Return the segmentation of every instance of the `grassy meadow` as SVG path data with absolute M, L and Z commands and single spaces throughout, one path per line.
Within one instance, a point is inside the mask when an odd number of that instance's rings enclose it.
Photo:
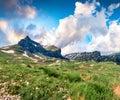
M 89 62 L 79 61 L 68 61 L 52 59 L 46 59 L 39 61 L 34 61 L 34 60 L 27 57 L 25 57 L 20 54 L 8 54 L 1 52 L 0 53 L 0 100 L 5 100 L 3 99 L 8 98 L 11 100 L 120 100 L 120 65 L 118 65 L 113 62 L 103 62 L 97 63 L 93 61 Z

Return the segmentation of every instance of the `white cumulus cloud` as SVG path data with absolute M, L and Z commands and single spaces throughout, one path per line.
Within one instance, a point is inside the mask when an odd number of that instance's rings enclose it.
M 88 16 L 92 14 L 94 11 L 95 13 L 95 6 L 93 4 L 89 4 L 87 1 L 85 4 L 83 4 L 80 2 L 76 2 L 75 6 L 76 4 L 76 7 L 74 13 L 76 14 L 80 14 Z
M 101 5 L 100 4 L 100 3 L 95 1 L 91 3 L 87 2 L 85 3 L 76 2 L 76 7 L 74 13 L 74 15 L 71 15 L 65 18 L 60 20 L 59 25 L 56 31 L 57 35 L 57 39 L 55 43 L 56 45 L 57 46 L 62 48 L 62 53 L 64 54 L 74 52 L 93 51 L 98 50 L 102 52 L 103 53 L 109 53 L 118 52 L 120 51 L 120 47 L 119 43 L 120 39 L 120 26 L 117 21 L 110 21 L 109 26 L 107 26 L 107 21 L 108 21 L 111 14 L 109 15 L 105 14 L 111 12 L 115 9 L 119 7 L 119 4 L 117 4 L 109 6 L 109 10 L 108 12 L 106 8 L 101 7 L 101 10 L 99 11 L 96 10 L 96 7 Z M 89 34 L 92 36 L 92 40 L 87 43 L 85 43 L 85 39 L 87 35 L 88 34 Z

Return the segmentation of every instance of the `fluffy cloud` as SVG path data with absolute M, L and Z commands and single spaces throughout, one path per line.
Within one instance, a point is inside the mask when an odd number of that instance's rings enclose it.
M 115 21 L 113 22 L 112 22 L 110 26 L 108 34 L 109 33 L 110 34 L 110 38 L 111 46 L 110 45 L 111 49 L 110 47 L 111 52 L 119 52 L 120 50 L 120 43 L 119 45 L 120 37 L 120 24 L 119 24 Z
M 17 32 L 15 29 L 11 29 L 9 26 L 9 22 L 6 20 L 0 20 L 0 34 L 1 38 L 0 39 L 2 42 L 3 43 L 0 43 L 1 46 L 8 44 L 14 44 L 18 42 L 18 41 L 24 37 L 25 37 L 25 33 L 22 33 L 22 30 L 20 34 L 20 30 L 19 33 L 17 29 Z
M 32 7 L 28 6 L 19 6 L 17 11 L 17 15 L 19 15 L 19 16 L 31 19 L 35 18 L 35 17 L 37 13 L 36 9 Z
M 113 21 L 110 25 L 108 30 L 106 34 L 107 35 L 96 35 L 98 36 L 92 35 L 92 41 L 90 43 L 86 44 L 85 44 L 81 42 L 74 42 L 69 44 L 62 49 L 62 54 L 64 54 L 76 52 L 85 52 L 85 51 L 89 52 L 93 51 L 98 50 L 102 52 L 102 54 L 110 54 L 118 52 L 120 52 L 120 43 L 119 45 L 120 37 L 120 25 L 116 22 L 118 21 Z
M 16 44 L 19 40 L 24 38 L 26 35 L 24 34 L 20 34 L 16 33 L 12 30 L 10 31 L 9 31 L 7 35 L 7 39 L 10 43 L 11 44 Z
M 95 1 L 91 3 L 88 2 L 84 3 L 76 2 L 76 7 L 74 13 L 74 15 L 71 15 L 63 19 L 61 19 L 58 27 L 57 30 L 58 37 L 55 43 L 56 43 L 57 46 L 62 48 L 62 53 L 64 54 L 74 52 L 92 51 L 97 50 L 101 51 L 103 53 L 109 53 L 116 52 L 120 51 L 120 46 L 118 43 L 119 40 L 120 42 L 120 25 L 116 23 L 118 22 L 117 21 L 113 22 L 114 21 L 110 21 L 109 26 L 107 26 L 108 19 L 112 14 L 114 9 L 118 8 L 119 6 L 119 4 L 110 5 L 108 9 L 110 10 L 104 9 L 106 8 L 101 8 L 101 12 L 96 10 L 99 5 L 100 7 L 100 3 Z M 85 39 L 88 34 L 92 35 L 92 39 L 89 43 L 85 43 Z M 109 13 L 112 12 L 111 14 L 106 14 Z
M 57 31 L 58 36 L 59 36 L 56 42 L 56 45 L 60 47 L 64 47 L 70 43 L 74 41 L 79 41 L 83 40 L 84 36 L 83 34 L 88 32 L 88 29 L 87 31 L 86 26 L 83 26 L 78 23 L 78 21 L 79 19 L 73 16 L 70 16 L 62 20 L 60 20 L 60 23 L 58 28 Z
M 104 8 L 101 12 L 96 12 L 96 9 L 95 11 L 95 6 L 96 5 L 92 4 L 89 5 L 87 1 L 85 4 L 84 4 L 77 2 L 76 5 L 75 14 L 65 18 L 65 19 L 60 20 L 60 23 L 57 30 L 58 38 L 56 43 L 57 43 L 56 45 L 60 47 L 64 47 L 69 44 L 75 41 L 82 41 L 84 40 L 86 35 L 89 33 L 96 35 L 102 34 L 101 35 L 107 34 L 106 33 L 107 29 L 105 16 L 104 12 Z M 94 17 L 93 13 L 93 9 L 96 13 Z M 83 12 L 82 10 L 83 7 Z M 76 10 L 77 8 L 77 12 Z M 89 9 L 90 8 L 92 9 Z M 85 12 L 87 13 L 84 13 Z
M 15 25 L 12 25 L 12 27 L 10 21 L 6 20 L 0 20 L 0 38 L 1 42 L 0 43 L 0 47 L 3 46 L 13 44 L 19 43 L 17 42 L 19 41 L 27 35 L 29 36 L 36 41 L 42 43 L 46 45 L 46 44 L 50 44 L 53 43 L 53 37 L 52 37 L 54 33 L 55 32 L 51 31 L 47 32 L 45 28 L 43 27 L 38 26 L 34 24 L 22 25 L 18 23 L 15 23 Z
M 87 16 L 92 15 L 90 14 L 95 12 L 95 6 L 93 4 L 89 4 L 87 1 L 85 4 L 79 3 L 81 2 L 76 2 L 75 6 L 76 4 L 76 6 L 74 14 L 78 14 L 77 15 L 79 14 Z
M 120 52 L 120 43 L 119 45 L 120 37 L 120 24 L 119 26 L 115 20 L 114 22 L 112 22 L 106 35 L 104 36 L 99 36 L 95 37 L 94 35 L 92 42 L 91 40 L 91 43 L 90 43 L 85 46 L 85 50 L 87 51 L 91 51 L 98 50 L 102 51 L 103 55 L 105 53 L 111 54 L 110 53 Z
M 31 19 L 36 18 L 34 17 L 38 14 L 37 13 L 36 9 L 28 4 L 29 5 L 22 5 L 21 3 L 22 1 L 25 2 L 25 0 L 0 0 L 0 11 L 2 14 L 2 16 L 7 16 L 7 19 L 9 17 L 10 18 L 14 18 L 19 17 L 20 19 L 20 17 L 24 18 L 28 18 Z M 31 0 L 27 0 L 30 1 L 31 3 Z
M 0 0 L 0 14 L 1 12 L 0 18 L 1 16 L 0 21 L 0 39 L 2 43 L 0 43 L 0 46 L 4 45 L 15 44 L 21 39 L 25 37 L 26 35 L 30 35 L 32 37 L 34 37 L 30 34 L 32 34 L 33 30 L 31 33 L 29 29 L 29 33 L 27 28 L 27 25 L 25 28 L 26 23 L 25 23 L 22 24 L 23 19 L 24 20 L 34 19 L 35 18 L 37 14 L 37 10 L 32 6 L 31 7 L 32 0 Z M 6 42 L 4 41 L 2 40 L 6 40 Z M 21 25 L 18 24 L 20 23 Z M 20 20 L 21 22 L 19 22 Z M 29 28 L 30 29 L 30 25 Z
M 57 34 L 56 35 L 54 30 L 51 30 L 51 31 L 44 33 L 44 35 L 39 39 L 40 43 L 42 43 L 44 45 L 54 45 L 56 40 Z
M 48 32 L 46 30 L 43 26 L 42 29 L 39 25 L 39 27 L 34 24 L 29 24 L 26 26 L 23 25 L 22 27 L 20 24 L 16 24 L 11 27 L 8 26 L 10 26 L 10 22 L 6 20 L 0 20 L 0 37 L 1 35 L 0 39 L 2 42 L 1 44 L 0 42 L 0 46 L 6 45 L 7 43 L 7 45 L 14 44 L 18 43 L 18 41 L 25 37 L 27 35 L 28 35 L 33 39 L 38 42 L 40 42 L 44 44 L 49 43 L 47 42 L 52 43 L 53 43 L 51 39 L 52 37 L 53 36 L 49 34 L 53 33 L 52 31 Z M 3 40 L 6 40 L 6 42 L 3 42 Z M 49 40 L 48 38 L 49 36 Z

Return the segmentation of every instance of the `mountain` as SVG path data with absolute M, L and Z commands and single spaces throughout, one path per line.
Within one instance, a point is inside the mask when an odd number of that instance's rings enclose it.
M 32 40 L 27 36 L 25 38 L 20 40 L 18 43 L 18 44 L 2 48 L 0 49 L 4 52 L 9 53 L 13 52 L 19 54 L 23 54 L 25 56 L 35 58 L 43 58 L 45 59 L 49 57 L 61 59 L 65 59 L 61 54 L 61 49 L 56 47 L 52 45 L 53 46 L 48 46 L 44 47 L 40 44 Z
M 39 52 L 43 54 L 45 53 L 45 48 L 44 50 L 43 46 L 36 42 L 32 40 L 27 36 L 26 37 L 18 42 L 18 45 L 22 47 L 24 51 L 29 51 L 30 53 L 34 53 Z
M 56 47 L 57 46 L 52 45 L 48 46 L 44 46 L 32 40 L 27 36 L 25 38 L 20 40 L 18 43 L 18 44 L 2 48 L 0 48 L 1 51 L 6 53 L 10 53 L 21 54 L 24 56 L 29 57 L 32 59 L 36 59 L 41 61 L 42 59 L 46 59 L 48 58 L 53 59 L 51 58 L 66 59 L 73 60 L 88 61 L 104 62 L 108 61 L 117 62 L 115 63 L 120 64 L 120 53 L 117 53 L 109 55 L 101 55 L 100 51 L 88 52 L 78 53 L 74 53 L 68 54 L 63 57 L 61 54 L 61 49 Z
M 51 57 L 44 56 L 43 54 L 35 53 L 37 52 L 31 53 L 21 46 L 17 44 L 16 45 L 0 48 L 0 100 L 120 100 L 119 92 L 120 82 L 120 65 L 117 65 L 113 62 L 103 62 L 99 63 L 91 61 L 89 62 L 85 62 L 74 60 L 75 61 L 69 60 L 62 60 Z M 57 48 L 53 46 L 46 46 L 45 49 L 55 51 L 53 50 L 57 50 Z M 87 52 L 82 54 L 87 56 Z M 91 52 L 89 55 L 93 56 Z M 96 58 L 97 57 L 97 53 L 95 53 Z M 39 57 L 40 59 L 36 58 Z
M 104 62 L 108 61 L 117 62 L 115 63 L 120 64 L 120 53 L 117 53 L 109 55 L 100 55 L 102 54 L 98 51 L 93 51 L 95 52 L 89 52 L 77 53 L 73 53 L 65 55 L 64 57 L 71 60 L 75 60 L 88 61 L 93 61 L 91 60 L 98 62 Z
M 26 37 L 18 42 L 18 44 L 1 48 L 0 49 L 0 100 L 34 100 L 32 99 L 39 100 L 41 97 L 41 100 L 78 100 L 76 99 L 82 100 L 84 99 L 89 100 L 93 100 L 94 97 L 95 99 L 96 100 L 101 100 L 105 97 L 105 100 L 119 100 L 120 98 L 119 94 L 119 89 L 120 85 L 118 84 L 120 81 L 120 65 L 117 65 L 113 62 L 103 62 L 99 63 L 91 61 L 92 62 L 83 62 L 81 60 L 89 60 L 101 61 L 114 60 L 120 62 L 119 55 L 119 53 L 107 56 L 101 56 L 100 52 L 98 51 L 90 52 L 76 53 L 67 55 L 66 57 L 72 59 L 82 59 L 79 61 L 75 60 L 74 61 L 70 60 L 63 60 L 59 59 L 64 57 L 61 56 L 61 50 L 53 45 L 49 46 L 43 46 L 40 44 L 32 40 L 28 37 Z M 115 80 L 114 83 L 110 80 Z
M 21 46 L 23 50 L 28 52 L 32 54 L 37 53 L 39 53 L 45 56 L 49 57 L 53 57 L 63 59 L 65 58 L 61 55 L 61 49 L 54 46 L 55 47 L 53 48 L 56 48 L 54 51 L 52 47 L 54 47 L 52 46 L 47 46 L 50 48 L 48 49 L 44 48 L 42 45 L 32 40 L 27 36 L 26 37 L 18 42 L 18 45 Z

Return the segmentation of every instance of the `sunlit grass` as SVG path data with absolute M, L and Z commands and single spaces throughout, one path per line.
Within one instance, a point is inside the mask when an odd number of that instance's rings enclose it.
M 69 61 L 61 61 L 57 62 L 55 59 L 53 60 L 48 59 L 48 60 L 36 63 L 34 62 L 30 59 L 19 54 L 16 56 L 10 54 L 6 54 L 1 52 L 0 51 L 0 96 L 6 95 L 4 94 L 16 95 L 20 96 L 22 100 L 51 100 L 65 100 L 69 99 L 74 100 L 120 100 L 117 96 L 113 91 L 113 87 L 120 84 L 120 66 L 112 62 L 104 62 L 100 63 L 92 62 Z M 22 57 L 21 58 L 17 59 L 18 56 Z M 1 91 L 3 89 L 6 91 Z

